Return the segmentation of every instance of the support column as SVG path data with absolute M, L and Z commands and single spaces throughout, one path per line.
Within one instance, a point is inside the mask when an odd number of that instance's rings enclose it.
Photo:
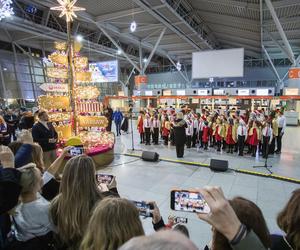
M 35 102 L 37 102 L 37 98 L 35 86 L 33 85 L 36 85 L 36 81 L 34 69 L 34 64 L 31 58 L 28 58 L 28 63 L 29 71 L 31 79 L 32 89 Z M 29 49 L 29 53 L 31 53 L 30 47 Z
M 140 67 L 142 71 L 140 73 L 142 76 L 144 74 L 143 69 L 143 55 L 142 46 L 140 42 L 139 47 L 139 59 Z
M 23 92 L 21 91 L 19 78 L 18 76 L 19 68 L 19 64 L 16 51 L 15 45 L 16 44 L 12 43 L 13 52 L 14 56 L 14 61 L 13 65 L 15 76 L 17 88 L 19 94 L 20 100 L 21 98 L 24 102 Z
M 151 61 L 153 56 L 156 51 L 163 36 L 166 30 L 166 28 L 164 28 L 161 33 L 155 45 L 150 54 L 149 58 L 148 58 L 146 63 L 142 71 L 145 72 L 148 66 Z
M 101 25 L 102 24 L 96 23 L 96 25 L 110 41 L 115 45 L 117 49 L 121 51 L 122 55 L 139 71 L 141 73 L 142 70 L 136 65 L 137 64 L 133 62 L 133 61 L 124 51 L 119 45 L 108 33 Z
M 178 71 L 186 82 L 188 84 L 189 83 L 189 79 L 181 72 L 183 71 Z M 176 68 L 177 70 L 177 65 L 176 64 L 168 54 L 167 57 L 169 60 Z
M 3 74 L 2 65 L 0 65 L 0 76 L 2 87 L 4 94 L 3 93 L 3 98 L 5 102 L 5 105 L 7 105 L 7 90 L 5 84 L 5 82 Z

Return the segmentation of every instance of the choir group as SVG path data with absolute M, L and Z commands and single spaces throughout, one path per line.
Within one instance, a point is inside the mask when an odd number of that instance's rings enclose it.
M 137 123 L 137 128 L 140 135 L 140 142 L 150 146 L 152 136 L 152 141 L 155 145 L 159 145 L 159 136 L 162 137 L 165 145 L 175 145 L 177 140 L 184 141 L 187 148 L 196 147 L 202 148 L 207 151 L 209 147 L 214 148 L 219 152 L 222 150 L 232 154 L 235 152 L 240 156 L 244 156 L 244 149 L 255 158 L 257 152 L 265 158 L 272 153 L 281 154 L 282 138 L 286 125 L 286 120 L 283 114 L 283 110 L 271 111 L 269 115 L 265 114 L 265 110 L 246 111 L 242 116 L 239 110 L 234 109 L 227 111 L 219 109 L 213 112 L 207 109 L 203 109 L 201 113 L 196 113 L 189 108 L 185 107 L 178 113 L 171 107 L 165 110 L 161 109 L 140 111 Z M 175 128 L 179 113 L 183 113 L 184 126 L 185 132 L 185 138 L 176 138 Z

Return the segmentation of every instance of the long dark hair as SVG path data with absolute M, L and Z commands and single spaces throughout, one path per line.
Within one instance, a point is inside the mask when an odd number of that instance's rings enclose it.
M 293 249 L 298 250 L 300 249 L 300 189 L 298 189 L 293 192 L 292 196 L 288 202 L 285 207 L 279 214 L 277 218 L 277 223 L 280 228 L 281 229 L 286 233 L 286 237 L 290 244 L 292 245 Z
M 246 226 L 248 230 L 252 230 L 258 237 L 262 243 L 267 249 L 270 248 L 271 244 L 270 234 L 268 229 L 264 218 L 262 213 L 260 209 L 256 204 L 251 201 L 241 197 L 236 197 L 228 202 L 233 208 L 237 216 L 241 222 Z M 232 249 L 226 237 L 214 229 L 213 244 L 212 250 L 216 250 L 220 249 L 225 250 L 230 250 Z

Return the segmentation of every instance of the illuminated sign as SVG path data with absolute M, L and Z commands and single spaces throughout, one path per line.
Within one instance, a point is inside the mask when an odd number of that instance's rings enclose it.
M 268 96 L 269 94 L 269 90 L 267 89 L 257 89 L 256 94 L 258 96 Z
M 284 91 L 284 95 L 288 96 L 299 95 L 299 89 L 297 88 L 285 88 Z
M 198 90 L 198 95 L 201 96 L 207 96 L 208 94 L 208 90 L 205 89 L 201 90 L 202 89 Z
M 172 95 L 172 91 L 170 90 L 163 90 L 163 96 L 171 96 Z
M 153 91 L 145 91 L 145 96 L 153 96 Z
M 184 95 L 182 96 L 186 95 L 186 94 L 185 90 L 178 90 L 176 91 L 177 95 L 181 96 L 179 95 Z
M 225 90 L 221 89 L 214 89 L 213 92 L 214 90 L 214 95 L 225 95 Z
M 238 91 L 238 95 L 241 96 L 249 96 L 250 94 L 250 90 L 248 89 L 239 89 Z
M 289 79 L 300 79 L 300 68 L 293 68 L 289 70 Z

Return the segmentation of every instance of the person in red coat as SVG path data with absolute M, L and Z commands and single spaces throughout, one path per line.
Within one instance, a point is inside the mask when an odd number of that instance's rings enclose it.
M 234 146 L 236 143 L 236 132 L 234 130 L 234 120 L 231 118 L 229 118 L 229 123 L 227 127 L 226 136 L 226 144 L 228 145 L 228 149 L 227 153 L 231 153 L 232 155 Z
M 256 155 L 257 147 L 259 143 L 260 137 L 260 133 L 256 120 L 255 122 L 254 120 L 253 125 L 249 132 L 250 139 L 249 140 L 249 144 L 251 147 L 252 157 L 255 157 Z
M 202 142 L 204 146 L 204 150 L 208 150 L 209 133 L 209 131 L 208 121 L 206 121 L 205 119 L 204 123 L 202 135 Z
M 144 112 L 142 111 L 140 111 L 140 114 L 138 118 L 137 125 L 137 129 L 140 134 L 140 142 L 141 144 L 145 142 L 144 129 L 143 121 L 144 119 Z
M 215 128 L 214 135 L 217 146 L 217 150 L 218 152 L 221 151 L 221 143 L 223 139 L 222 135 L 223 133 L 222 128 L 223 130 L 223 127 L 221 123 L 221 121 L 218 117 L 217 119 L 217 123 L 216 121 L 217 124 Z

